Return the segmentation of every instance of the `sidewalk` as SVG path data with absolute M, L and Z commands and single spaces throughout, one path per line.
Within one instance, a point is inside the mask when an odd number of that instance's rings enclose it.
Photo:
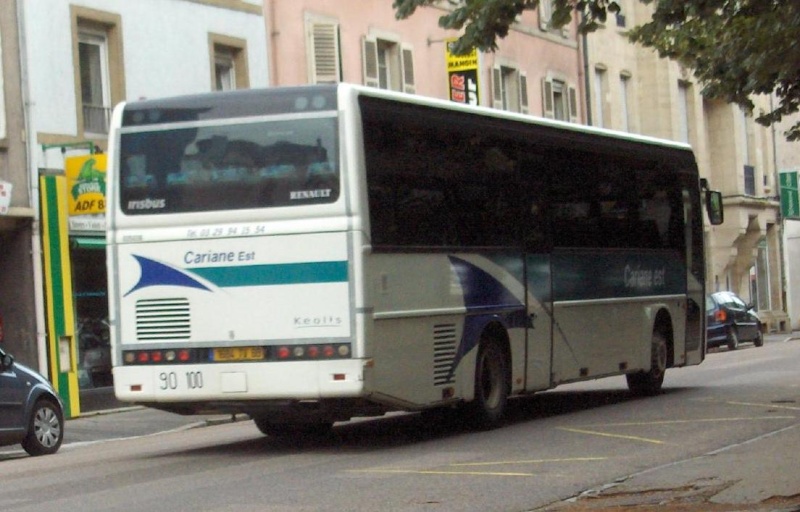
M 655 510 L 662 512 L 741 512 L 745 511 L 798 512 L 800 508 L 800 427 L 800 423 L 762 436 L 741 444 L 690 459 L 643 471 L 601 488 L 587 491 L 577 498 L 535 510 L 542 512 L 593 512 L 612 511 L 641 512 Z

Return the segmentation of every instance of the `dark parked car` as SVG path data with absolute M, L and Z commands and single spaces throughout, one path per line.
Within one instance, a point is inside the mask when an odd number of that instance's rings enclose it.
M 706 304 L 707 322 L 707 346 L 711 348 L 726 345 L 729 350 L 736 350 L 741 342 L 753 342 L 755 346 L 759 347 L 763 345 L 762 325 L 751 304 L 746 303 L 734 293 L 726 291 L 720 291 L 707 296 Z
M 54 454 L 62 444 L 64 432 L 64 422 L 62 402 L 49 382 L 38 373 L 14 361 L 13 357 L 0 348 L 0 446 L 20 443 L 26 452 L 32 455 Z

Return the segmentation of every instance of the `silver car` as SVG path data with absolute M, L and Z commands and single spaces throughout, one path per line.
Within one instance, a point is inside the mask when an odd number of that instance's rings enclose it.
M 52 386 L 43 376 L 31 369 L 16 362 L 11 355 L 0 349 L 0 446 L 20 444 L 28 454 L 36 456 L 55 453 L 62 444 L 64 433 L 64 419 L 62 402 Z

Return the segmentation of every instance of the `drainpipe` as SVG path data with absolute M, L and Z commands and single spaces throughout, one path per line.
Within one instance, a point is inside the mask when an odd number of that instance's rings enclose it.
M 269 5 L 268 9 L 264 9 L 264 12 L 268 13 L 269 19 L 267 22 L 267 43 L 269 44 L 268 53 L 270 62 L 269 63 L 270 75 L 268 78 L 268 84 L 272 86 L 277 86 L 281 85 L 279 81 L 277 59 L 277 55 L 276 40 L 279 35 L 279 31 L 277 30 L 275 18 L 276 14 L 275 0 L 266 0 Z
M 785 238 L 786 220 L 783 216 L 782 211 L 780 192 L 780 174 L 778 152 L 778 147 L 776 139 L 777 133 L 774 121 L 770 126 L 772 134 L 773 164 L 773 182 L 778 194 L 777 198 L 779 205 L 777 216 L 780 221 L 779 224 L 780 228 L 779 247 L 781 266 L 781 299 L 783 311 L 787 315 L 789 325 L 787 326 L 790 332 L 793 330 L 793 326 L 789 304 L 789 296 L 787 293 L 787 259 L 785 255 Z M 770 111 L 774 111 L 774 92 L 769 96 Z
M 590 68 L 588 52 L 588 36 L 584 31 L 581 35 L 581 42 L 583 58 L 585 91 L 586 103 L 586 121 L 587 125 L 592 126 L 592 112 L 591 91 L 590 87 L 591 81 L 589 71 Z M 585 17 L 585 13 L 581 13 L 581 19 Z
M 33 277 L 37 351 L 38 355 L 38 371 L 43 375 L 48 376 L 48 355 L 44 309 L 44 293 L 42 259 L 38 169 L 35 150 L 36 146 L 36 134 L 31 112 L 33 105 L 29 84 L 28 71 L 28 60 L 24 0 L 16 0 L 17 12 L 21 90 L 23 105 L 23 118 L 25 135 L 26 155 L 29 177 L 29 195 L 30 205 L 33 212 L 31 238 L 31 250 Z

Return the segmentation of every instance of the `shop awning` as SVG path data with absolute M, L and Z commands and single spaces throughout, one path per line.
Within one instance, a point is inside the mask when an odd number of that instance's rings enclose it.
M 87 249 L 105 249 L 106 245 L 105 237 L 88 237 L 85 236 L 81 237 L 70 237 L 70 245 L 72 248 Z

